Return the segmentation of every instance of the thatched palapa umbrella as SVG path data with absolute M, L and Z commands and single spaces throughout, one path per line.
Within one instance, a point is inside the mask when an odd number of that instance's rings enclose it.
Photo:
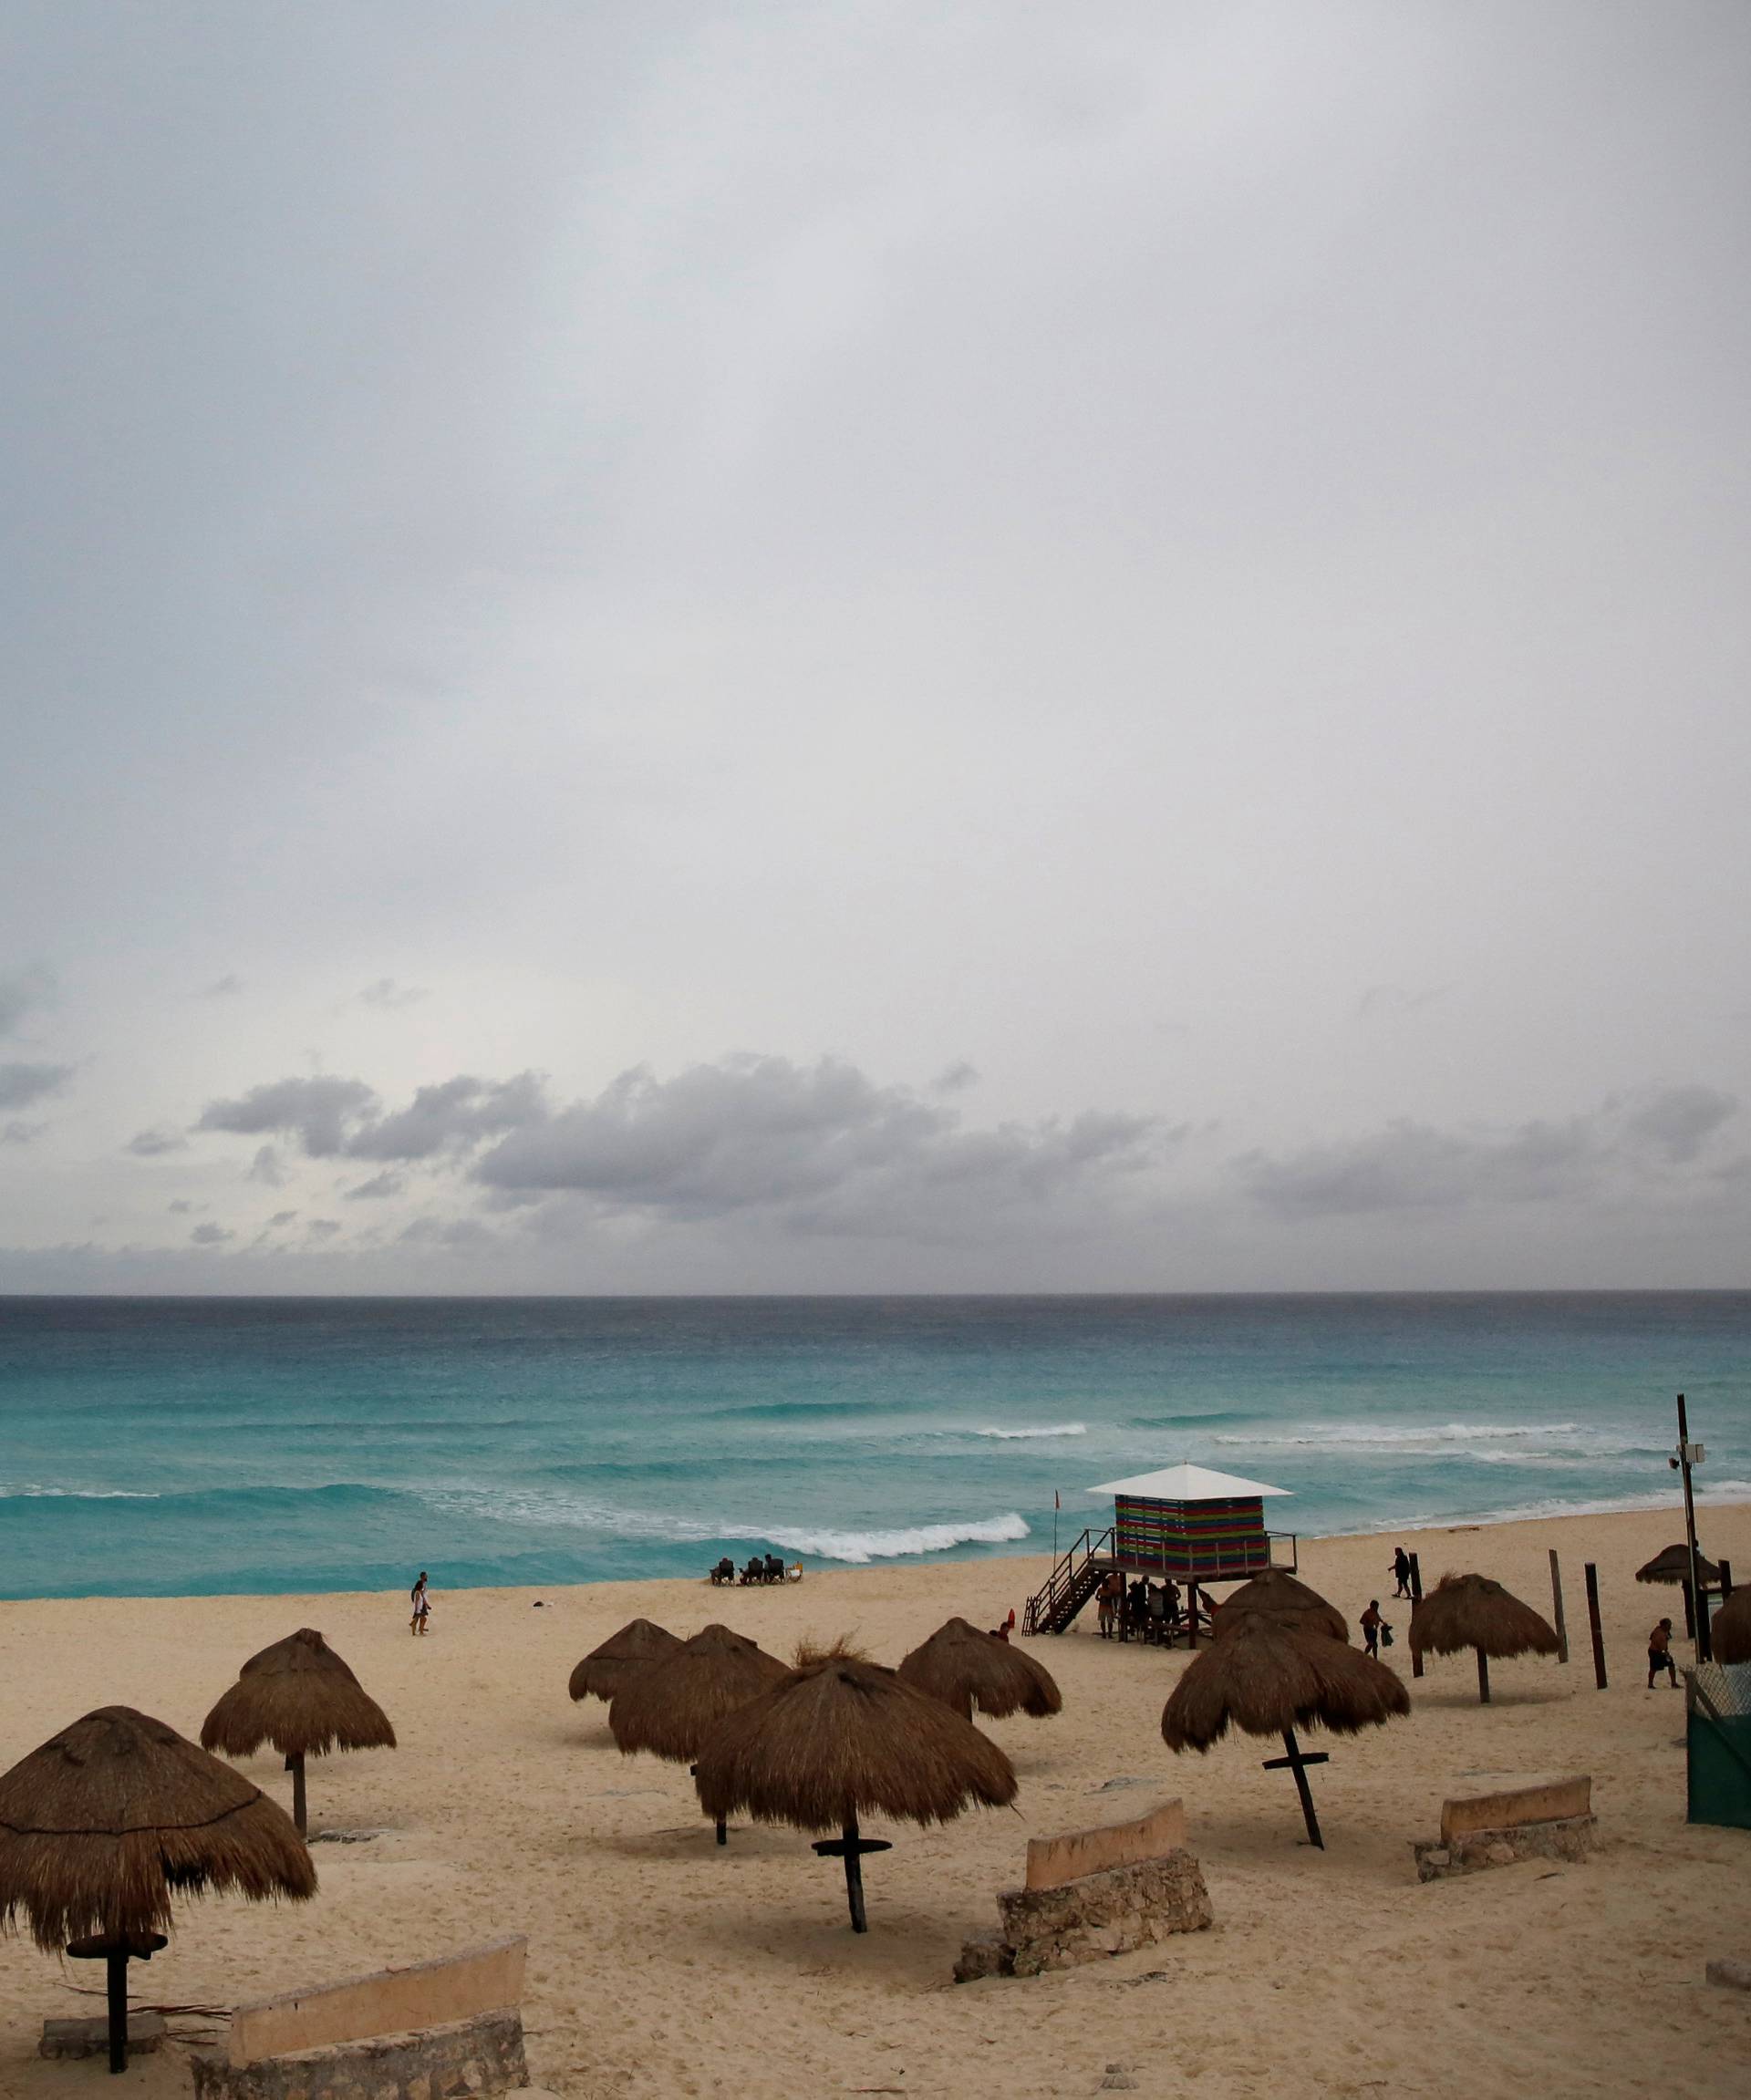
M 293 1775 L 294 1820 L 300 1836 L 306 1834 L 306 1758 L 333 1751 L 396 1746 L 395 1731 L 385 1713 L 363 1690 L 350 1668 L 315 1629 L 305 1628 L 257 1653 L 243 1663 L 237 1681 L 223 1695 L 207 1716 L 201 1732 L 202 1748 L 235 1756 L 250 1755 L 266 1741 L 283 1757 Z
M 1637 1571 L 1636 1579 L 1642 1583 L 1679 1586 L 1684 1598 L 1686 1638 L 1695 1639 L 1697 1606 L 1701 1601 L 1694 1593 L 1696 1584 L 1705 1588 L 1720 1582 L 1720 1569 L 1698 1550 L 1694 1580 L 1688 1545 L 1681 1542 L 1669 1546 Z
M 1556 1654 L 1560 1647 L 1555 1631 L 1542 1616 L 1494 1580 L 1476 1573 L 1447 1574 L 1414 1607 L 1408 1637 L 1414 1662 L 1428 1652 L 1449 1654 L 1472 1647 L 1476 1652 L 1480 1703 L 1489 1703 L 1488 1658 L 1509 1658 L 1528 1653 Z
M 1253 1617 L 1263 1617 L 1295 1630 L 1324 1634 L 1343 1643 L 1349 1640 L 1349 1628 L 1342 1613 L 1311 1588 L 1283 1569 L 1268 1567 L 1243 1583 L 1217 1607 L 1212 1620 L 1212 1636 L 1219 1640 Z
M 1282 1736 L 1287 1755 L 1265 1762 L 1265 1768 L 1293 1771 L 1310 1841 L 1324 1847 L 1304 1767 L 1328 1761 L 1327 1753 L 1302 1753 L 1295 1733 L 1298 1727 L 1318 1726 L 1347 1735 L 1410 1712 L 1409 1695 L 1393 1670 L 1345 1643 L 1275 1621 L 1255 1611 L 1204 1651 L 1186 1671 L 1163 1709 L 1162 1737 L 1176 1753 L 1189 1748 L 1204 1753 L 1233 1725 L 1248 1734 Z
M 1710 1629 L 1714 1660 L 1725 1665 L 1751 1661 L 1751 1588 L 1735 1588 L 1713 1618 Z
M 631 1677 L 650 1664 L 674 1654 L 682 1645 L 679 1638 L 648 1619 L 636 1618 L 588 1653 L 574 1669 L 569 1679 L 569 1697 L 575 1702 L 592 1696 L 610 1702 Z
M 970 1722 L 974 1709 L 991 1718 L 1003 1718 L 1019 1712 L 1041 1719 L 1062 1712 L 1062 1697 L 1049 1671 L 1030 1655 L 956 1616 L 902 1660 L 896 1673 L 904 1681 L 946 1702 Z
M 0 1929 L 14 1929 L 21 1913 L 39 1948 L 107 1961 L 110 2071 L 121 2072 L 127 2062 L 127 1961 L 148 1958 L 165 1944 L 173 1894 L 237 1891 L 249 1899 L 307 1898 L 316 1891 L 316 1876 L 306 1847 L 285 1813 L 247 1781 L 162 1723 L 127 1707 L 111 1706 L 86 1714 L 0 1776 Z
M 667 1658 L 634 1673 L 611 1700 L 608 1724 L 623 1754 L 647 1751 L 674 1762 L 694 1762 L 715 1741 L 727 1717 L 756 1697 L 789 1679 L 787 1665 L 761 1650 L 754 1641 L 714 1622 L 684 1643 Z M 727 1842 L 726 1816 L 715 1817 L 718 1844 Z
M 1018 1791 L 1014 1770 L 1000 1750 L 947 1703 L 841 1645 L 824 1653 L 803 1653 L 786 1681 L 727 1718 L 698 1764 L 697 1787 L 705 1812 L 720 1820 L 742 1808 L 760 1821 L 841 1833 L 813 1846 L 817 1854 L 843 1857 L 853 1930 L 866 1931 L 861 1867 L 863 1854 L 889 1848 L 886 1841 L 863 1839 L 858 1819 L 870 1812 L 925 1826 L 951 1819 L 971 1805 L 1007 1806 Z

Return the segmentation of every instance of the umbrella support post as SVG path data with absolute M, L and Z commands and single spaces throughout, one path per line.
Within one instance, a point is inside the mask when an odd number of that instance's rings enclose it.
M 727 1845 L 727 1819 L 722 1817 L 716 1818 L 715 1830 L 716 1844 L 720 1847 Z
M 127 2067 L 128 2022 L 128 1986 L 127 1982 L 128 1953 L 124 1950 L 110 1951 L 107 1958 L 109 2044 L 109 2069 L 111 2074 L 123 2074 Z
M 845 1823 L 842 1838 L 814 1841 L 812 1848 L 820 1856 L 844 1857 L 848 1902 L 853 1930 L 860 1933 L 867 1930 L 861 1867 L 861 1855 L 891 1849 L 890 1841 L 863 1839 L 855 1816 Z
M 102 1960 L 106 1962 L 109 2068 L 112 2075 L 126 2072 L 128 2060 L 128 1965 L 130 1959 L 149 1960 L 167 1943 L 163 1934 L 148 1933 L 132 1936 L 91 1936 L 69 1942 L 65 1951 L 75 1960 Z
M 307 1816 L 306 1782 L 306 1760 L 303 1753 L 295 1753 L 285 1758 L 286 1769 L 292 1774 L 293 1790 L 293 1818 L 300 1837 L 307 1837 Z
M 1301 1751 L 1292 1728 L 1282 1732 L 1287 1756 L 1264 1761 L 1263 1768 L 1268 1770 L 1290 1768 L 1293 1772 L 1310 1842 L 1315 1848 L 1325 1849 L 1305 1769 L 1308 1765 L 1329 1762 L 1329 1753 L 1321 1752 L 1309 1753 Z
M 1480 1645 L 1476 1650 L 1479 1693 L 1479 1702 L 1485 1704 L 1491 1702 L 1487 1660 L 1485 1650 Z

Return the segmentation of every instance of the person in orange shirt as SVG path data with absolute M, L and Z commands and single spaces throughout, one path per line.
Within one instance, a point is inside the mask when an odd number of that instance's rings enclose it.
M 1667 1672 L 1672 1688 L 1678 1688 L 1675 1662 L 1671 1651 L 1673 1621 L 1668 1618 L 1661 1620 L 1650 1633 L 1648 1642 L 1648 1655 L 1649 1664 L 1648 1689 L 1653 1689 L 1656 1675 L 1663 1670 Z

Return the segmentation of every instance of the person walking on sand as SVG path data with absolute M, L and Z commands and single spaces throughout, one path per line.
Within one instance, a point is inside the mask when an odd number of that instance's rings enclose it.
M 1406 1550 L 1401 1546 L 1395 1548 L 1392 1567 L 1395 1585 L 1394 1595 L 1396 1598 L 1409 1598 L 1412 1595 L 1409 1585 L 1411 1571 L 1411 1561 Z
M 410 1593 L 411 1614 L 410 1620 L 410 1634 L 422 1637 L 426 1632 L 430 1610 L 427 1571 L 421 1570 Z
M 1668 1618 L 1663 1619 L 1651 1630 L 1648 1640 L 1649 1671 L 1646 1688 L 1653 1690 L 1656 1675 L 1663 1670 L 1667 1674 L 1672 1687 L 1678 1688 L 1678 1680 L 1671 1646 L 1673 1621 Z
M 1378 1660 L 1381 1631 L 1383 1622 L 1379 1610 L 1378 1599 L 1371 1599 L 1369 1606 L 1361 1617 L 1360 1625 L 1364 1636 L 1365 1650 L 1368 1655 Z
M 1115 1568 L 1104 1575 L 1097 1591 L 1097 1609 L 1100 1637 L 1108 1640 L 1113 1639 L 1115 1615 L 1124 1594 L 1124 1578 Z

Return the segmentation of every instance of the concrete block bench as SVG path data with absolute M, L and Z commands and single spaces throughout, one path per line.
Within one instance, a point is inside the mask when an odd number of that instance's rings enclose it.
M 1597 1844 L 1597 1820 L 1591 1811 L 1590 1775 L 1549 1774 L 1484 1774 L 1475 1789 L 1448 1798 L 1443 1805 L 1439 1839 L 1412 1843 L 1419 1881 L 1426 1882 L 1537 1857 L 1575 1862 L 1586 1857 Z
M 237 2007 L 223 2048 L 198 2053 L 192 2061 L 197 2100 L 451 2100 L 451 2095 L 483 2096 L 529 2088 L 520 2009 L 527 1940 L 515 1936 L 441 1958 Z

